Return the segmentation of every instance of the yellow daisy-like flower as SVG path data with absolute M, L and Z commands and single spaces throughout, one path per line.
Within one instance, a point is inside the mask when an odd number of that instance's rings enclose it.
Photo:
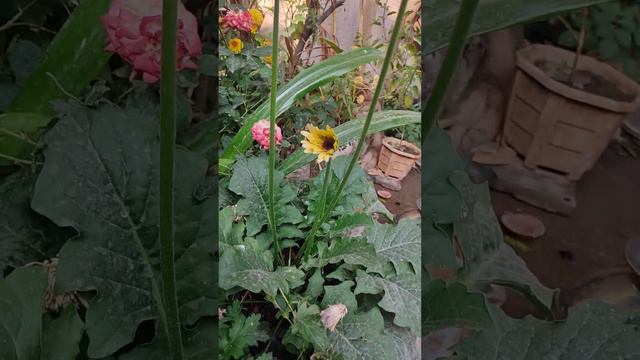
M 270 54 L 269 56 L 263 57 L 263 61 L 268 64 L 271 65 L 272 63 L 272 57 Z
M 308 125 L 307 128 L 310 131 L 301 131 L 301 134 L 306 138 L 301 142 L 305 153 L 318 154 L 318 162 L 326 161 L 330 159 L 338 148 L 339 142 L 334 130 L 327 125 L 325 131 L 313 125 Z
M 236 54 L 240 53 L 244 45 L 241 39 L 237 38 L 232 38 L 234 39 L 229 40 L 227 46 L 230 51 L 235 54 Z
M 257 31 L 261 26 L 264 20 L 264 17 L 261 11 L 257 9 L 253 8 L 248 10 L 248 11 L 251 16 L 253 20 L 253 25 L 251 31 L 252 33 L 256 33 Z
M 365 96 L 361 94 L 357 96 L 356 101 L 357 104 L 363 104 L 365 100 Z

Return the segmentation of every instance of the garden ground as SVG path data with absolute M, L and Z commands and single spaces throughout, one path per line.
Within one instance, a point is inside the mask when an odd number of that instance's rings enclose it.
M 493 206 L 498 216 L 507 211 L 521 211 L 535 215 L 545 224 L 547 232 L 542 238 L 526 242 L 529 251 L 516 250 L 531 270 L 546 287 L 568 290 L 585 279 L 607 270 L 626 266 L 624 250 L 626 242 L 630 239 L 640 237 L 640 222 L 638 218 L 640 203 L 640 160 L 618 154 L 611 146 L 593 169 L 588 172 L 577 184 L 577 207 L 570 217 L 550 213 L 531 206 L 503 193 L 492 192 Z M 527 311 L 518 302 L 510 305 L 513 314 L 522 314 Z

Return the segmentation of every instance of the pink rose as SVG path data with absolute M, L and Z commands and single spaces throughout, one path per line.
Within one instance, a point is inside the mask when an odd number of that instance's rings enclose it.
M 222 20 L 222 24 L 227 27 L 241 31 L 247 32 L 251 32 L 254 25 L 253 18 L 248 11 L 232 10 L 227 11 Z
M 254 124 L 251 130 L 253 138 L 256 142 L 258 142 L 265 150 L 269 150 L 270 141 L 270 124 L 269 120 L 264 119 L 259 121 Z M 276 144 L 281 144 L 282 140 L 282 134 L 281 129 L 276 123 L 275 128 L 276 131 L 274 140 Z
M 132 78 L 138 72 L 142 73 L 142 77 L 145 82 L 154 83 L 159 81 L 161 70 L 162 12 L 162 0 L 113 0 L 107 14 L 101 17 L 102 22 L 107 32 L 108 42 L 107 51 L 116 52 L 133 67 Z M 198 69 L 194 60 L 202 54 L 202 47 L 198 32 L 198 25 L 195 16 L 186 10 L 183 4 L 178 0 L 177 62 L 177 70 L 185 68 Z

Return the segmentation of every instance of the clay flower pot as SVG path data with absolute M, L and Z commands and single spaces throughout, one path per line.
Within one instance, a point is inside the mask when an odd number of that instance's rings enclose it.
M 378 168 L 387 176 L 402 180 L 407 176 L 417 159 L 419 159 L 422 151 L 415 144 L 392 137 L 385 137 L 382 142 L 382 145 L 378 161 Z

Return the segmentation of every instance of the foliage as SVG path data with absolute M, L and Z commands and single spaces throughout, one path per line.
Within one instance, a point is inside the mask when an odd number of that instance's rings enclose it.
M 640 5 L 631 1 L 615 1 L 595 6 L 590 9 L 587 19 L 586 34 L 584 45 L 585 52 L 596 56 L 604 60 L 619 64 L 628 75 L 634 78 L 640 77 L 640 54 L 636 50 L 640 44 L 640 34 L 638 30 L 640 23 Z M 567 19 L 571 27 L 560 34 L 557 40 L 559 44 L 573 49 L 577 48 L 577 40 L 575 36 L 580 30 L 582 26 L 582 12 L 574 12 L 569 15 Z

